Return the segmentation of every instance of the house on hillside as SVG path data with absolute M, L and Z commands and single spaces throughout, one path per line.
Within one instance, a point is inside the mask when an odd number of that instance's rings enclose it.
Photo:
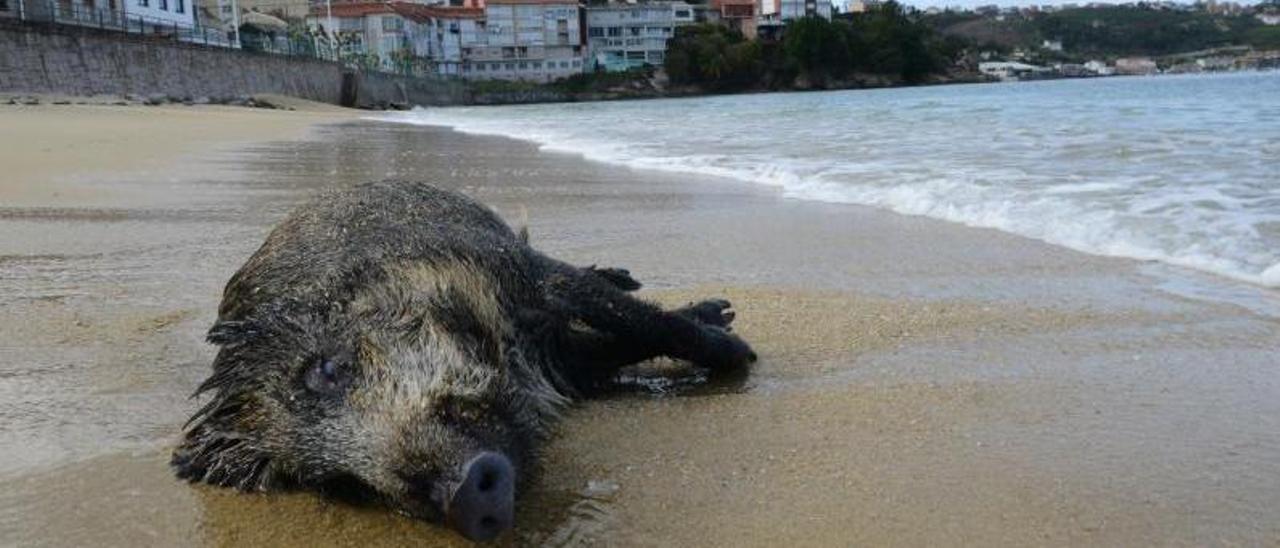
M 995 61 L 997 62 L 979 62 L 979 71 L 985 75 L 1003 81 L 1016 81 L 1035 78 L 1050 72 L 1051 68 L 1016 62 Z
M 610 71 L 622 71 L 647 65 L 661 65 L 665 59 L 667 41 L 674 36 L 677 27 L 694 23 L 693 7 L 683 2 L 652 2 L 637 4 L 612 3 L 601 6 L 590 6 L 586 7 L 587 38 L 590 67 Z
M 779 19 L 784 22 L 805 17 L 820 17 L 828 20 L 832 19 L 832 6 L 829 0 L 770 0 L 773 7 L 772 13 L 776 13 Z
M 707 23 L 718 23 L 737 30 L 749 39 L 754 39 L 756 35 L 757 18 L 760 14 L 759 7 L 756 0 L 711 0 L 704 11 L 700 12 Z
M 1114 73 L 1122 75 L 1146 75 L 1155 74 L 1159 71 L 1156 63 L 1149 58 L 1144 57 L 1118 58 L 1114 64 Z

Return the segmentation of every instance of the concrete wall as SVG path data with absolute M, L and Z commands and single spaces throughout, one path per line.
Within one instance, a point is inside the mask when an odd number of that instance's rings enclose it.
M 463 82 L 455 80 L 433 80 L 404 77 L 380 73 L 361 73 L 356 76 L 356 106 L 367 108 L 385 108 L 394 105 L 442 106 L 468 104 L 470 100 L 469 90 Z
M 112 94 L 160 94 L 197 97 L 219 97 L 265 93 L 276 93 L 336 104 L 340 98 L 341 68 L 336 63 L 245 52 L 214 47 L 185 44 L 162 38 L 157 39 L 64 26 L 53 27 L 0 22 L 0 92 L 57 93 L 75 95 Z
M 47 93 L 72 95 L 123 94 L 218 98 L 268 93 L 288 95 L 332 104 L 373 108 L 541 102 L 566 100 L 562 93 L 542 88 L 516 91 L 478 92 L 464 81 L 406 77 L 374 72 L 356 73 L 345 71 L 336 63 L 304 58 L 255 53 L 182 43 L 165 38 L 152 38 L 77 27 L 24 24 L 0 18 L 0 93 Z

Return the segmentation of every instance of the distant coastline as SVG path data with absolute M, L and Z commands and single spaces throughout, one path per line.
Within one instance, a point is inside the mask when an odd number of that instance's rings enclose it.
M 512 0 L 470 0 L 466 6 L 427 6 L 395 0 L 354 0 L 330 17 L 305 6 L 297 14 L 253 12 L 238 30 L 213 20 L 161 22 L 96 6 L 68 11 L 36 0 L 15 0 L 0 7 L 0 66 L 11 67 L 0 81 L 0 93 L 26 99 L 27 95 L 118 96 L 123 102 L 244 104 L 259 94 L 283 95 L 365 109 L 405 109 L 417 106 L 512 104 L 698 96 L 737 93 L 850 89 L 1139 74 L 1212 72 L 1280 68 L 1280 4 L 1275 0 L 1257 5 L 1160 3 L 1115 6 L 995 8 L 920 11 L 889 1 L 852 1 L 844 11 L 796 10 L 793 1 L 715 0 L 705 4 L 657 0 L 632 4 L 539 0 L 538 9 L 561 22 L 553 46 L 537 46 L 552 32 L 525 45 L 503 34 L 484 39 L 488 22 L 501 25 Z M 397 40 L 326 31 L 331 19 L 353 28 L 381 28 Z M 435 42 L 457 27 L 456 42 Z M 467 40 L 486 43 L 484 51 L 467 49 Z M 770 14 L 767 4 L 783 11 Z

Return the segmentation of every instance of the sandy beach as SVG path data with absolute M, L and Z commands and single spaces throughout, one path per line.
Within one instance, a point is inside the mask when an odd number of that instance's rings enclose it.
M 544 473 L 523 499 L 510 545 L 726 546 L 935 545 L 1277 545 L 1280 539 L 1280 351 L 1280 297 L 1272 291 L 1165 267 L 1086 255 L 1016 236 L 859 207 L 787 200 L 773 189 L 726 180 L 624 169 L 540 150 L 529 143 L 356 118 L 352 113 L 192 107 L 0 107 L 0 164 L 9 169 L 0 191 L 0 545 L 321 546 L 462 544 L 452 533 L 374 508 L 356 508 L 308 494 L 247 495 L 181 483 L 168 471 L 167 458 L 182 423 L 199 402 L 187 397 L 207 372 L 213 349 L 202 342 L 226 280 L 292 206 L 318 190 L 387 177 L 422 179 L 476 196 L 515 223 L 526 217 L 535 247 L 571 262 L 625 267 L 647 285 L 642 295 L 671 306 L 714 294 L 735 302 L 738 330 L 762 357 L 745 377 L 662 393 L 637 389 L 574 406 L 546 453 Z

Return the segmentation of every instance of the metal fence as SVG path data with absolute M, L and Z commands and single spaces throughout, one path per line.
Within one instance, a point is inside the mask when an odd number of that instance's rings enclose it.
M 183 23 L 129 13 L 125 10 L 100 8 L 73 1 L 39 0 L 0 0 L 0 16 L 12 17 L 27 22 L 78 26 L 145 36 L 170 39 L 182 42 L 223 47 L 234 47 L 235 41 L 233 34 L 225 30 L 199 25 L 187 25 Z

